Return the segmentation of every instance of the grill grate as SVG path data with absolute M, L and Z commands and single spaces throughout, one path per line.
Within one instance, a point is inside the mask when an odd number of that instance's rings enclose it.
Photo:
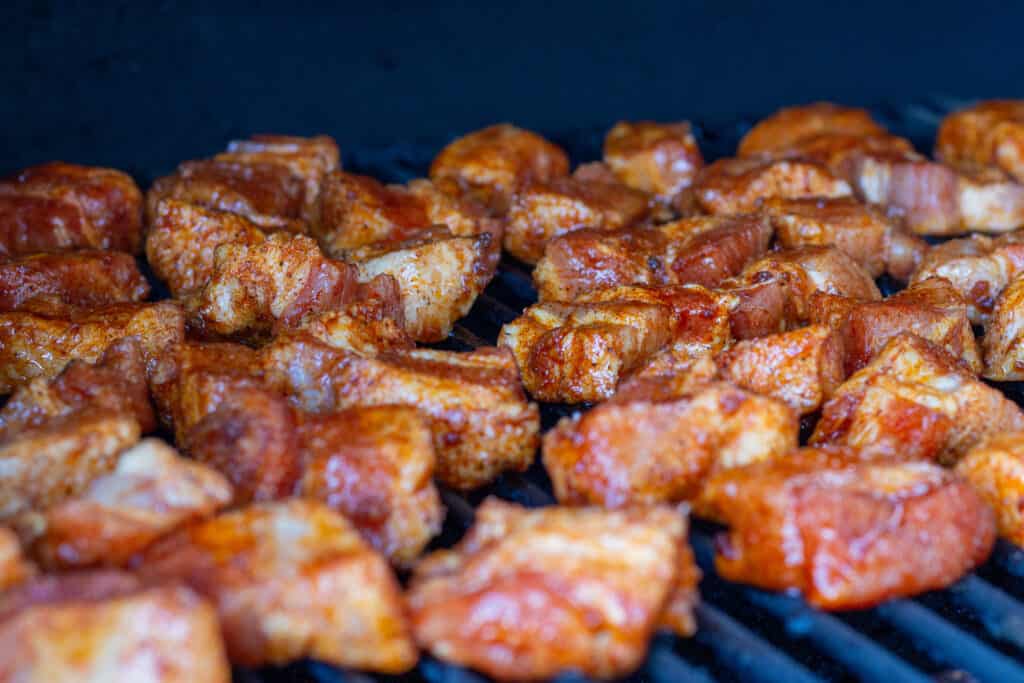
M 663 634 L 654 638 L 646 664 L 627 681 L 710 683 L 714 681 L 810 682 L 828 680 L 855 680 L 921 683 L 928 681 L 1024 681 L 1024 576 L 1024 552 L 1000 540 L 990 562 L 946 591 L 891 602 L 872 610 L 835 614 L 818 611 L 796 597 L 728 583 L 714 573 L 712 539 L 716 526 L 694 519 L 690 540 L 705 577 L 701 584 L 702 603 L 697 611 L 699 628 L 693 639 L 681 640 Z M 494 342 L 500 328 L 537 299 L 528 267 L 505 258 L 493 282 L 441 348 L 463 351 Z M 538 462 L 524 474 L 505 474 L 490 487 L 466 496 L 442 489 L 447 515 L 443 531 L 431 547 L 452 545 L 472 524 L 474 507 L 489 494 L 532 507 L 554 503 L 549 480 Z M 393 183 L 424 176 L 439 145 L 397 144 L 387 148 L 346 151 L 345 168 Z M 949 97 L 936 97 L 899 107 L 881 106 L 874 110 L 877 120 L 895 133 L 910 139 L 921 151 L 929 151 L 937 124 L 948 111 L 965 103 Z M 324 683 L 367 683 L 383 679 L 304 661 L 286 668 L 236 672 L 236 680 L 246 683 L 278 683 L 304 681 Z M 731 154 L 750 125 L 748 118 L 727 122 L 699 123 L 694 127 L 702 150 L 708 160 Z M 484 677 L 426 656 L 411 674 L 386 680 L 440 683 L 481 683 Z M 550 135 L 551 139 L 565 148 L 575 163 L 599 158 L 603 129 Z M 574 410 L 566 406 L 542 405 L 542 428 L 547 429 Z M 999 387 L 1024 406 L 1024 386 L 1011 383 Z M 584 681 L 581 676 L 568 674 L 557 679 L 562 683 Z

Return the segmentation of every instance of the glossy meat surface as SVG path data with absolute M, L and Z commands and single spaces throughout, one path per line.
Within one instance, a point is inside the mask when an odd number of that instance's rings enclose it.
M 5 591 L 31 578 L 36 572 L 35 566 L 24 557 L 19 539 L 16 533 L 7 527 L 0 527 L 0 591 Z
M 829 398 L 846 376 L 843 365 L 844 339 L 830 328 L 822 325 L 810 325 L 802 328 L 738 342 L 716 358 L 722 378 L 752 392 L 775 398 L 785 403 L 799 415 L 812 414 Z
M 979 495 L 995 512 L 999 536 L 1017 545 L 1024 545 L 1024 432 L 1017 431 L 996 434 L 986 439 L 970 450 L 956 466 L 956 472 L 967 480 Z
M 784 108 L 757 123 L 740 141 L 737 152 L 738 156 L 753 156 L 777 152 L 803 140 L 827 133 L 855 136 L 871 136 L 885 134 L 885 129 L 875 122 L 867 110 L 843 106 L 825 102 L 818 102 L 810 104 Z
M 400 588 L 386 561 L 367 546 L 353 527 L 342 517 L 316 501 L 293 500 L 288 502 L 255 504 L 189 525 L 149 547 L 136 561 L 136 569 L 146 581 L 182 581 L 216 605 L 229 656 L 234 663 L 245 666 L 281 664 L 308 656 L 334 665 L 396 674 L 410 669 L 417 659 L 404 612 Z
M 1000 392 L 979 380 L 962 364 L 931 342 L 909 333 L 901 333 L 891 339 L 876 357 L 838 388 L 833 397 L 822 409 L 822 415 L 811 438 L 811 444 L 834 443 L 858 448 L 873 455 L 898 458 L 935 459 L 944 463 L 955 462 L 984 437 L 999 432 L 1024 428 L 1024 412 Z
M 80 251 L 75 253 L 41 254 L 17 258 L 0 263 L 0 311 L 30 310 L 34 308 L 59 306 L 90 307 L 125 302 L 138 302 L 146 298 L 150 289 L 133 256 L 122 252 Z
M 1024 100 L 989 100 L 951 113 L 943 120 L 937 135 L 935 151 L 937 158 L 954 165 L 964 164 L 995 167 L 1020 183 L 1024 183 Z
M 456 192 L 479 200 L 497 214 L 504 214 L 509 207 L 513 194 L 532 181 L 545 182 L 568 175 L 569 165 L 568 158 L 563 150 L 536 134 L 508 124 L 498 124 L 468 134 L 453 141 L 443 149 L 432 162 L 429 174 L 431 180 L 440 185 L 451 186 Z
M 997 381 L 1015 381 L 1024 379 L 1024 277 L 1016 276 L 998 297 L 982 341 L 984 356 L 984 376 Z
M 724 578 L 774 590 L 799 590 L 811 604 L 826 609 L 856 609 L 870 607 L 886 600 L 948 586 L 986 559 L 996 538 L 993 513 L 965 480 L 929 462 L 872 462 L 849 450 L 804 449 L 782 458 L 718 472 L 705 486 L 705 500 L 730 529 L 717 540 L 716 568 Z
M 612 232 L 581 230 L 552 240 L 534 271 L 534 281 L 542 301 L 570 301 L 587 292 L 622 285 L 698 284 L 708 287 L 718 286 L 728 277 L 736 275 L 751 261 L 765 252 L 772 236 L 772 227 L 765 218 L 756 215 L 692 217 L 655 227 L 635 227 Z
M 689 122 L 661 123 L 650 121 L 620 121 L 607 132 L 603 147 L 603 157 L 605 162 L 619 180 L 628 186 L 656 196 L 659 201 L 667 202 L 690 185 L 703 164 L 703 159 Z
M 47 378 L 57 376 L 71 360 L 96 361 L 114 343 L 127 337 L 136 337 L 148 368 L 152 367 L 165 349 L 184 338 L 184 314 L 177 304 L 168 301 L 156 303 L 122 303 L 87 309 L 68 309 L 36 313 L 12 312 L 0 314 L 0 394 L 9 393 L 19 386 L 38 377 Z
M 229 683 L 231 675 L 215 611 L 191 590 L 174 584 L 143 589 L 131 575 L 107 572 L 41 577 L 22 585 L 0 599 L 0 676 L 9 681 L 45 681 L 49 683 L 106 683 L 121 680 L 143 683 Z
M 694 183 L 691 192 L 702 211 L 713 214 L 732 214 L 756 211 L 764 200 L 771 198 L 797 199 L 815 197 L 842 197 L 851 195 L 852 191 L 847 181 L 835 176 L 826 167 L 808 161 L 736 158 L 723 158 L 702 169 Z
M 697 572 L 686 544 L 686 516 L 668 507 L 637 508 L 624 511 L 560 508 L 526 509 L 491 498 L 478 508 L 473 529 L 452 549 L 431 554 L 416 569 L 408 598 L 417 642 L 438 658 L 474 669 L 500 680 L 542 680 L 571 669 L 597 678 L 612 678 L 630 673 L 641 664 L 649 641 L 674 593 L 686 596 L 688 609 L 695 603 Z
M 134 181 L 126 174 L 115 170 L 55 162 L 27 168 L 16 175 L 0 181 L 0 254 L 7 256 L 25 255 L 38 252 L 66 251 L 85 248 L 137 252 L 141 246 L 142 230 L 142 196 Z

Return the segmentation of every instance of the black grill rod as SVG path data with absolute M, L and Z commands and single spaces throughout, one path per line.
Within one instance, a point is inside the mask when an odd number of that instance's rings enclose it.
M 702 668 L 691 664 L 674 651 L 672 642 L 674 637 L 666 634 L 659 634 L 652 641 L 646 664 L 643 671 L 647 678 L 655 683 L 674 683 L 680 681 L 687 681 L 693 683 L 713 683 L 714 679 Z
M 1024 650 L 1024 606 L 1008 594 L 975 575 L 969 575 L 949 588 L 949 593 L 953 600 L 970 611 L 982 623 L 993 638 L 1009 643 L 1020 650 Z
M 752 604 L 771 614 L 782 622 L 791 637 L 807 639 L 817 649 L 841 664 L 863 681 L 885 681 L 889 683 L 928 683 L 932 680 L 869 638 L 832 615 L 814 608 L 794 597 L 747 587 L 740 589 L 742 597 Z M 713 546 L 710 536 L 699 530 L 691 530 L 691 544 L 702 570 L 709 576 L 715 575 Z
M 948 665 L 963 669 L 982 682 L 1005 683 L 1009 681 L 1024 681 L 1024 667 L 917 603 L 909 600 L 895 600 L 878 606 L 875 611 L 877 615 L 899 631 L 905 634 L 918 649 L 939 664 Z
M 992 563 L 1004 572 L 1016 578 L 1024 578 L 1024 550 L 1015 546 L 1004 540 L 997 541 L 997 543 L 991 559 Z

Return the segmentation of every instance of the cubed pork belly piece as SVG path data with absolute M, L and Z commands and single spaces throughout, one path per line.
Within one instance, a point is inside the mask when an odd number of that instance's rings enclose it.
M 944 278 L 935 277 L 915 282 L 907 288 L 881 301 L 861 301 L 831 294 L 817 293 L 811 299 L 811 321 L 831 327 L 837 331 L 844 347 L 846 375 L 851 374 L 868 364 L 891 338 L 903 332 L 911 332 L 934 343 L 956 358 L 962 360 L 973 373 L 980 373 L 983 368 L 980 351 L 967 315 L 967 305 L 955 288 Z
M 946 241 L 930 247 L 912 277 L 911 282 L 921 281 L 933 277 L 942 277 L 949 281 L 967 302 L 969 319 L 975 324 L 987 324 L 998 296 L 1014 277 L 1024 271 L 1024 231 L 1017 231 L 994 237 L 977 235 Z
M 806 415 L 817 411 L 846 377 L 843 352 L 844 340 L 835 330 L 823 325 L 811 325 L 790 331 L 772 334 L 738 342 L 716 358 L 722 378 L 746 390 L 775 398 L 785 403 L 799 415 Z
M 543 460 L 559 503 L 571 505 L 599 505 L 610 508 L 687 501 L 697 498 L 704 480 L 716 470 L 788 454 L 797 445 L 798 427 L 797 415 L 780 401 L 750 393 L 726 382 L 710 382 L 681 393 L 662 392 L 650 384 L 641 392 L 634 381 L 632 389 L 588 411 L 561 419 L 555 428 L 544 435 Z
M 78 307 L 89 307 L 126 302 L 138 302 L 146 299 L 150 289 L 133 256 L 128 253 L 93 250 L 86 250 L 71 253 L 41 254 L 16 258 L 0 263 L 0 311 L 32 310 L 41 308 Z
M 847 181 L 834 175 L 823 165 L 810 161 L 790 159 L 723 158 L 705 167 L 696 178 L 691 189 L 694 200 L 702 211 L 712 214 L 735 214 L 756 211 L 764 200 L 771 198 L 797 199 L 815 197 L 843 197 L 852 195 L 852 190 Z
M 35 253 L 88 249 L 112 250 L 134 253 L 140 251 L 142 236 L 142 195 L 132 178 L 126 174 L 112 169 L 82 166 L 60 162 L 53 162 L 28 168 L 13 176 L 0 180 L 0 256 L 9 257 Z
M 416 640 L 420 646 L 442 660 L 472 668 L 500 680 L 544 680 L 570 670 L 596 678 L 616 678 L 634 671 L 642 662 L 655 629 L 669 616 L 676 630 L 688 636 L 696 628 L 691 611 L 697 599 L 696 583 L 700 576 L 686 542 L 686 517 L 669 507 L 640 507 L 619 511 L 585 508 L 552 507 L 530 510 L 492 498 L 477 509 L 475 525 L 456 547 L 429 555 L 416 569 L 408 597 Z
M 8 527 L 0 527 L 0 591 L 5 591 L 27 580 L 36 575 L 37 570 L 34 564 L 25 557 L 18 535 Z
M 812 605 L 829 610 L 862 609 L 893 599 L 947 587 L 988 558 L 995 539 L 995 520 L 991 510 L 964 479 L 932 463 L 867 460 L 853 450 L 807 448 L 781 458 L 723 470 L 712 476 L 705 486 L 704 500 L 730 529 L 717 538 L 716 568 L 721 577 L 771 590 L 798 590 Z
M 417 660 L 400 588 L 385 559 L 371 549 L 348 521 L 321 503 L 297 499 L 284 502 L 255 504 L 186 526 L 151 546 L 135 558 L 134 569 L 147 581 L 181 581 L 216 605 L 230 661 L 242 666 L 278 665 L 308 657 L 339 666 L 395 674 L 409 670 Z
M 94 479 L 81 494 L 62 501 L 51 507 L 29 513 L 18 520 L 18 529 L 29 544 L 32 554 L 45 569 L 58 570 L 98 566 L 116 567 L 126 564 L 133 555 L 185 523 L 209 517 L 232 501 L 232 488 L 224 477 L 208 466 L 179 456 L 176 451 L 157 439 L 146 439 L 120 454 L 113 470 Z
M 872 136 L 885 134 L 886 130 L 874 120 L 866 109 L 848 107 L 827 102 L 817 102 L 812 104 L 783 108 L 757 123 L 740 141 L 736 155 L 745 157 L 771 154 L 786 149 L 797 142 L 823 134 L 840 134 L 854 136 Z
M 85 309 L 69 308 L 44 312 L 16 312 L 0 313 L 0 394 L 10 393 L 19 386 L 39 377 L 51 378 L 59 374 L 71 360 L 81 360 L 92 362 L 98 360 L 111 345 L 127 337 L 136 337 L 148 369 L 153 367 L 166 348 L 184 339 L 185 317 L 180 306 L 170 301 L 155 303 L 123 303 Z
M 703 158 L 689 122 L 660 123 L 651 121 L 620 121 L 607 132 L 603 147 L 604 161 L 618 179 L 628 186 L 655 196 L 659 202 L 667 203 L 690 185 L 703 165 Z
M 687 218 L 655 227 L 636 227 L 610 232 L 580 230 L 552 240 L 534 271 L 533 278 L 542 301 L 570 301 L 587 292 L 622 285 L 698 284 L 708 287 L 718 286 L 728 278 L 738 274 L 751 261 L 765 253 L 771 239 L 773 229 L 765 217 L 756 215 Z
M 844 382 L 822 409 L 822 415 L 810 440 L 812 444 L 838 444 L 857 448 L 874 456 L 939 460 L 943 464 L 954 463 L 983 438 L 995 433 L 1024 428 L 1024 414 L 1017 405 L 979 379 L 963 364 L 929 341 L 910 333 L 901 333 L 892 338 L 871 362 Z
M 494 214 L 503 215 L 508 209 L 514 194 L 531 182 L 546 182 L 569 174 L 569 162 L 566 153 L 560 148 L 536 134 L 508 124 L 499 124 L 470 133 L 451 142 L 434 158 L 429 171 L 430 179 L 441 187 L 451 187 L 452 192 L 469 197 L 484 204 Z
M 998 169 L 1020 183 L 1024 183 L 1024 100 L 988 100 L 953 112 L 944 119 L 938 131 L 935 152 L 937 158 L 955 166 L 961 165 L 988 166 Z
M 984 376 L 997 381 L 1015 381 L 1024 379 L 1024 275 L 1017 275 L 1000 294 L 985 331 L 982 343 L 984 358 Z
M 45 681 L 49 683 L 104 683 L 121 680 L 143 683 L 229 683 L 231 675 L 215 609 L 191 590 L 177 584 L 143 587 L 135 576 L 123 572 L 99 571 L 70 574 L 40 576 L 0 596 L 0 669 L 8 681 Z
M 906 280 L 920 263 L 928 246 L 924 241 L 899 229 L 886 217 L 876 210 L 848 197 L 840 198 L 768 199 L 762 205 L 762 210 L 770 216 L 778 245 L 786 250 L 809 246 L 834 246 L 845 252 L 875 278 L 886 272 L 900 280 Z
M 1024 431 L 996 433 L 969 450 L 954 469 L 970 483 L 978 494 L 995 512 L 999 536 L 1017 545 L 1024 545 Z
M 543 183 L 533 182 L 522 188 L 513 198 L 508 212 L 504 238 L 504 248 L 515 257 L 527 263 L 535 263 L 543 256 L 545 247 L 549 241 L 559 236 L 584 228 L 600 231 L 610 231 L 636 224 L 648 215 L 650 207 L 648 194 L 619 183 L 581 178 L 574 174 L 570 177 L 556 178 Z

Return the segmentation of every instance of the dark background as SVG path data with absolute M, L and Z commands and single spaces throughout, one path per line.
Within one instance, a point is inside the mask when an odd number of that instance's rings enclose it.
M 398 2 L 322 5 L 295 2 L 218 4 L 195 2 L 81 4 L 13 1 L 0 12 L 0 89 L 1 172 L 53 158 L 125 168 L 144 179 L 171 169 L 178 160 L 208 155 L 221 148 L 227 138 L 256 132 L 331 133 L 345 149 L 385 146 L 399 139 L 436 146 L 455 134 L 504 119 L 548 133 L 606 126 L 618 118 L 729 120 L 820 97 L 861 105 L 909 101 L 944 94 L 961 97 L 1024 96 L 1024 53 L 1019 38 L 1024 19 L 1024 3 L 816 3 L 520 2 L 507 7 L 455 2 L 428 4 Z

